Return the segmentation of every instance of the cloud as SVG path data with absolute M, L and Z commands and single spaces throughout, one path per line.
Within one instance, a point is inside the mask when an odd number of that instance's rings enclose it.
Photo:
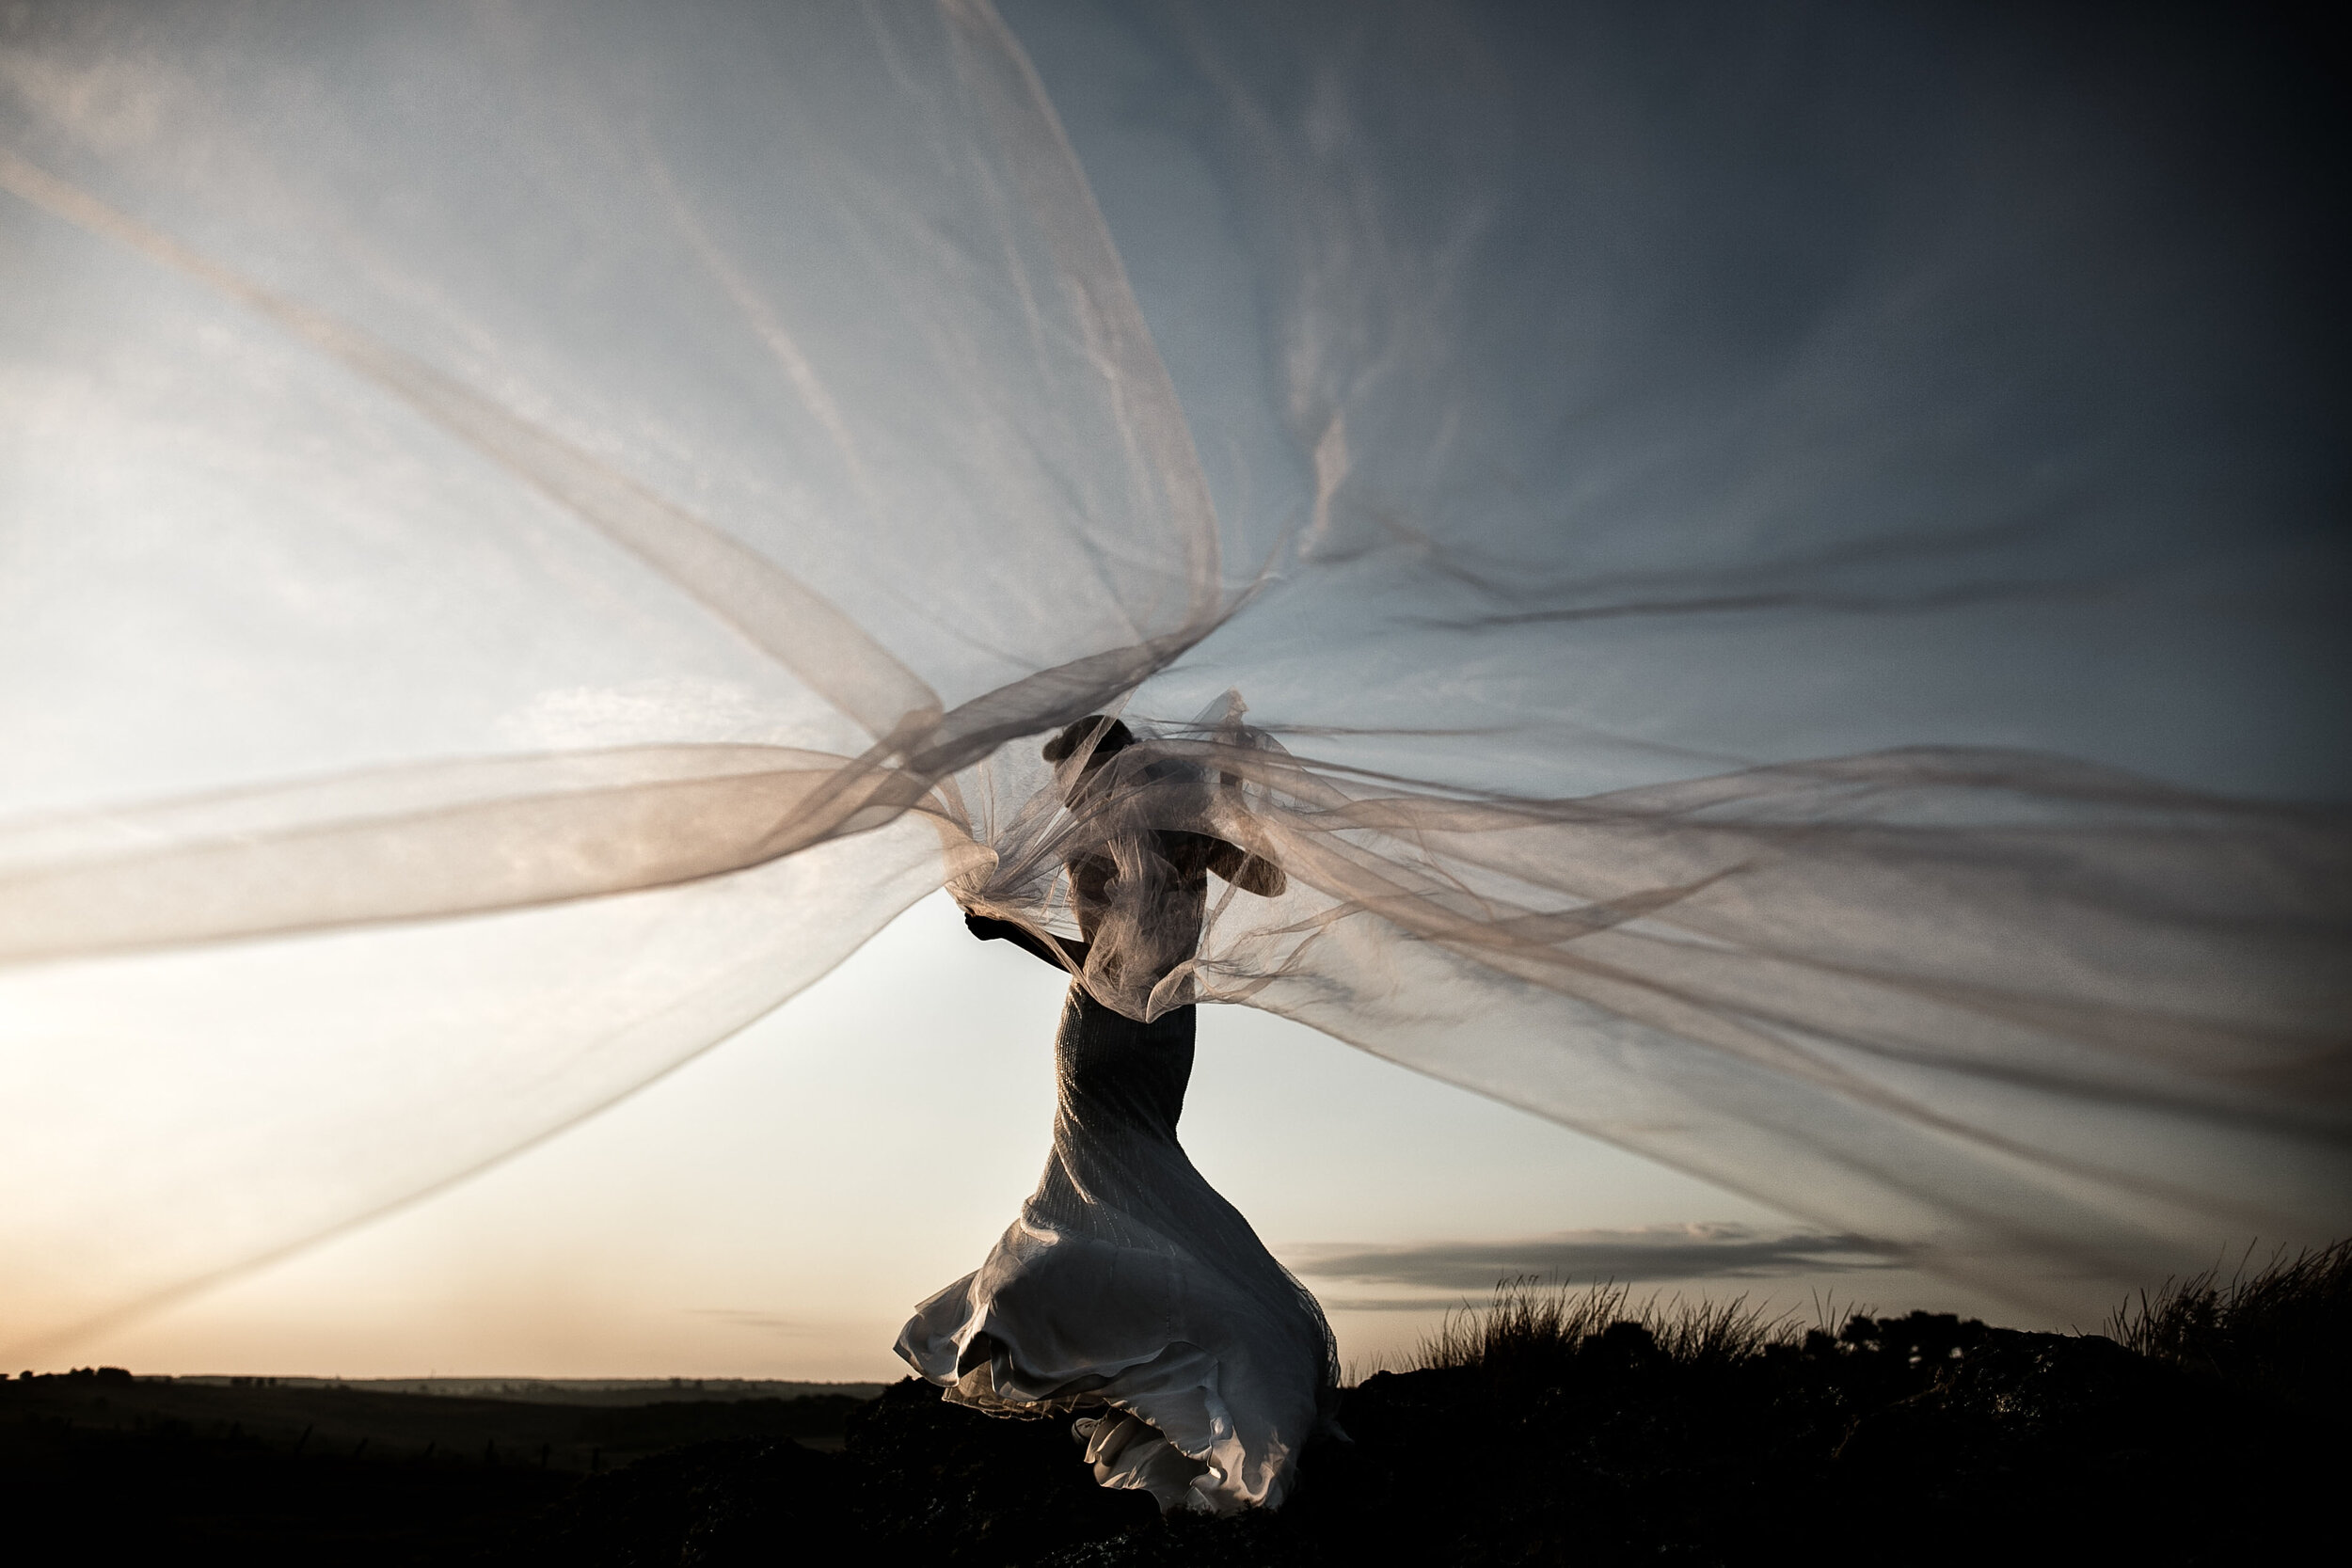
M 1475 1304 L 1465 1294 L 1443 1296 L 1395 1296 L 1336 1297 L 1318 1293 L 1317 1303 L 1327 1314 L 1349 1312 L 1457 1312 Z
M 810 1330 L 795 1321 L 774 1314 L 751 1309 L 703 1307 L 687 1309 L 691 1315 L 714 1319 L 730 1326 L 764 1332 L 795 1336 L 808 1334 Z
M 1368 1247 L 1329 1244 L 1287 1248 L 1286 1259 L 1295 1273 L 1321 1279 L 1485 1292 L 1501 1280 L 1529 1275 L 1573 1281 L 1645 1282 L 1712 1278 L 1749 1279 L 1904 1267 L 1909 1260 L 1904 1247 L 1858 1236 L 1798 1232 L 1767 1233 L 1743 1225 L 1694 1224 L 1626 1230 L 1585 1230 L 1523 1240 Z M 1435 1304 L 1429 1301 L 1380 1300 L 1378 1308 L 1404 1309 Z M 1375 1301 L 1351 1302 L 1340 1309 L 1375 1309 Z

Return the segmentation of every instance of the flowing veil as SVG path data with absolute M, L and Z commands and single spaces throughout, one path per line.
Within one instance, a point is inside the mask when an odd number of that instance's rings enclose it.
M 607 1106 L 783 1002 L 926 893 L 1067 934 L 1066 859 L 1168 828 L 1215 832 L 1288 871 L 1280 898 L 1212 897 L 1206 940 L 1180 968 L 1106 961 L 1159 943 L 1142 895 L 1081 976 L 1103 1003 L 1141 1018 L 1193 998 L 1257 1006 L 2020 1297 L 2080 1307 L 2244 1240 L 2318 1241 L 2349 1230 L 2344 606 L 2339 198 L 2289 153 L 2309 126 L 2253 111 L 2276 51 L 2174 25 L 2086 55 L 2096 19 L 1993 24 L 1961 11 L 1589 8 L 627 5 L 454 1 L 389 7 L 80 4 L 12 10 L 0 61 L 0 1249 L 11 1261 L 7 1340 L 54 1344 L 441 1187 Z M 1140 736 L 1083 804 L 1066 807 L 1037 737 L 1111 710 Z

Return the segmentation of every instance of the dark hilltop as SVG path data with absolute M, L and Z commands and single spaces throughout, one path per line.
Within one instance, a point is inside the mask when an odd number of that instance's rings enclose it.
M 172 1381 L 94 1368 L 0 1384 L 0 1499 L 15 1541 L 47 1548 L 19 1560 L 345 1564 L 489 1563 L 616 1568 L 852 1560 L 862 1565 L 1214 1565 L 1718 1563 L 1845 1560 L 1902 1564 L 2121 1560 L 2141 1565 L 2292 1560 L 2335 1534 L 2335 1497 L 2352 1454 L 2352 1243 L 2236 1277 L 2186 1280 L 2120 1313 L 2106 1336 L 2027 1333 L 1927 1312 L 1799 1330 L 1732 1305 L 1643 1308 L 1622 1291 L 1510 1286 L 1426 1347 L 1417 1370 L 1379 1373 L 1344 1391 L 1337 1438 L 1311 1447 L 1289 1507 L 1229 1520 L 1162 1519 L 1145 1496 L 1093 1487 L 1061 1420 L 998 1420 L 946 1405 L 924 1385 L 789 1391 L 660 1385 L 549 1398 L 548 1385 L 423 1393 L 302 1380 Z

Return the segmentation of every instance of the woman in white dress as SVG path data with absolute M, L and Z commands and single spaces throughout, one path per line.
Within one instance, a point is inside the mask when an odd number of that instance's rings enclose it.
M 1184 1154 L 1175 1132 L 1194 1057 L 1195 1006 L 1181 1005 L 1144 1023 L 1101 1004 L 1082 981 L 1071 986 L 1057 1038 L 1057 1104 L 1051 1154 L 1038 1187 L 979 1268 L 922 1303 L 898 1337 L 898 1353 L 951 1401 L 998 1415 L 1033 1416 L 1087 1410 L 1074 1428 L 1102 1485 L 1149 1490 L 1164 1508 L 1222 1513 L 1281 1502 L 1303 1444 L 1327 1418 L 1337 1379 L 1333 1339 L 1314 1298 L 1269 1254 L 1240 1213 L 1212 1189 Z M 1083 973 L 1107 925 L 1155 935 L 1093 954 L 1095 975 L 1143 994 L 1193 956 L 1212 873 L 1243 892 L 1276 897 L 1286 884 L 1279 868 L 1210 834 L 1159 829 L 1098 840 L 1066 861 L 1082 942 L 1047 938 L 1009 922 L 967 915 L 976 936 L 1009 941 L 1057 966 Z M 1105 794 L 1105 766 L 1134 739 L 1117 721 L 1095 718 L 1070 726 L 1046 746 L 1046 760 L 1065 765 L 1064 797 L 1077 814 Z M 1116 966 L 1141 961 L 1152 970 L 1139 988 Z

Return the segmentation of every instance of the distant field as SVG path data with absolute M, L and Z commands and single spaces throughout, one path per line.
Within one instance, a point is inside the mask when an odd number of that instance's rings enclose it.
M 112 1370 L 0 1381 L 0 1458 L 19 1458 L 75 1436 L 207 1441 L 230 1440 L 296 1454 L 338 1454 L 348 1458 L 511 1465 L 587 1472 L 682 1444 L 733 1436 L 788 1437 L 818 1449 L 838 1448 L 847 1412 L 882 1392 L 880 1384 L 826 1385 L 743 1380 L 594 1380 L 426 1379 L 341 1381 L 310 1378 L 135 1377 Z
M 260 1377 L 199 1373 L 168 1378 L 144 1377 L 135 1380 L 143 1385 L 160 1383 L 194 1387 L 302 1389 L 348 1389 L 366 1392 L 486 1399 L 543 1404 L 631 1406 L 668 1401 L 732 1402 L 843 1395 L 858 1401 L 878 1397 L 885 1383 L 824 1383 L 731 1378 L 554 1379 L 444 1377 L 351 1379 L 294 1376 Z

